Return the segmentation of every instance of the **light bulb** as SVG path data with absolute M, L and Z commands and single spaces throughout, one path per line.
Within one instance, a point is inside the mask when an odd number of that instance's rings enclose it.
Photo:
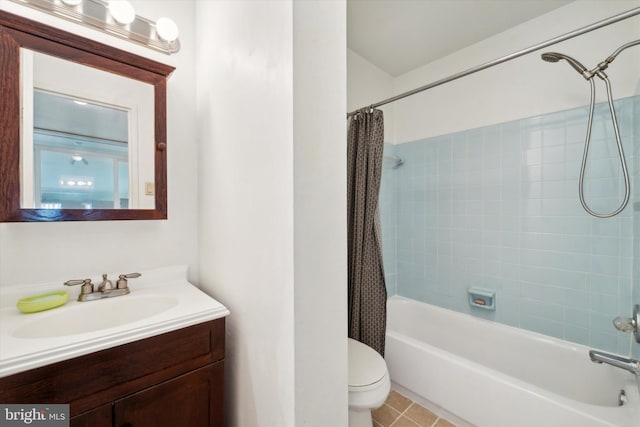
M 129 1 L 123 0 L 110 0 L 108 6 L 109 11 L 113 18 L 119 23 L 123 25 L 130 24 L 135 20 L 136 16 L 135 11 L 133 7 Z
M 178 28 L 174 21 L 166 17 L 162 17 L 157 20 L 156 25 L 156 31 L 159 37 L 163 40 L 167 42 L 171 42 L 175 41 L 178 37 Z

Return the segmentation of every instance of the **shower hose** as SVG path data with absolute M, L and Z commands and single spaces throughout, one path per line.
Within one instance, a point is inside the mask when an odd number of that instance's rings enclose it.
M 595 105 L 595 84 L 592 77 L 588 79 L 591 89 L 590 104 L 586 137 L 581 165 L 579 183 L 579 198 L 582 206 L 586 212 L 595 217 L 602 218 L 607 218 L 615 216 L 623 210 L 628 203 L 630 196 L 630 181 L 625 158 L 617 122 L 610 82 L 604 73 L 596 74 L 605 82 L 607 93 L 608 103 L 617 145 L 618 153 L 622 169 L 625 189 L 624 199 L 618 208 L 611 212 L 603 214 L 594 212 L 586 203 L 584 195 L 584 178 L 591 137 L 591 133 L 593 122 L 593 117 Z

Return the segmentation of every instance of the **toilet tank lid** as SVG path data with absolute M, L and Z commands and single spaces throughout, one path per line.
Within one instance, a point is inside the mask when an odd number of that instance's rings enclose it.
M 348 378 L 350 387 L 359 387 L 371 385 L 381 380 L 386 375 L 387 371 L 386 363 L 380 354 L 370 347 L 349 337 L 348 342 Z

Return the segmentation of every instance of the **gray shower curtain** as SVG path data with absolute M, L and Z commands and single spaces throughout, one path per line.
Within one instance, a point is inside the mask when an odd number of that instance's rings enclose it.
M 383 111 L 365 109 L 352 117 L 349 126 L 348 149 L 348 284 L 349 336 L 370 346 L 384 356 L 386 319 L 386 302 L 387 296 L 384 275 L 378 202 L 382 168 L 384 140 Z

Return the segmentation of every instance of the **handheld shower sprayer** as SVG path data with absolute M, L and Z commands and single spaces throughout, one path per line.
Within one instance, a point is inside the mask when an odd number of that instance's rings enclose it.
M 622 51 L 629 47 L 640 44 L 640 40 L 636 40 L 628 43 L 622 46 L 591 70 L 589 70 L 577 60 L 567 55 L 555 52 L 546 52 L 541 55 L 542 60 L 553 63 L 558 62 L 562 59 L 566 61 L 589 82 L 591 91 L 587 130 L 581 166 L 579 182 L 579 196 L 581 204 L 587 213 L 595 217 L 602 218 L 607 218 L 615 216 L 623 210 L 628 203 L 630 196 L 630 181 L 623 149 L 619 132 L 615 109 L 613 103 L 613 97 L 609 80 L 604 71 L 617 56 Z M 584 178 L 590 143 L 594 109 L 595 105 L 595 85 L 593 79 L 596 75 L 605 82 L 609 107 L 624 181 L 625 193 L 622 202 L 618 208 L 611 212 L 603 214 L 594 212 L 587 204 L 584 197 Z
M 541 55 L 541 57 L 544 61 L 554 63 L 564 60 L 568 62 L 575 70 L 588 80 L 588 79 L 592 77 L 588 74 L 588 70 L 585 66 L 575 59 L 567 55 L 555 52 L 546 52 Z

